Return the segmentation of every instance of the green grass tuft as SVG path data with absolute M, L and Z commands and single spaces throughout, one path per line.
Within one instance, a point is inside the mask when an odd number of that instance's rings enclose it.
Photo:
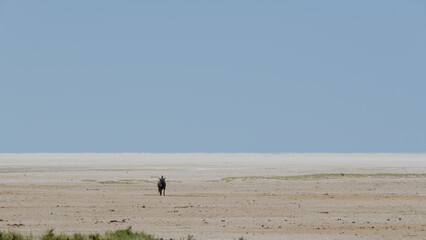
M 105 235 L 106 239 L 99 239 L 102 240 L 157 240 L 156 238 L 151 235 L 143 233 L 144 232 L 136 232 L 136 233 L 131 230 L 131 227 L 126 228 L 128 229 L 118 230 L 114 232 L 107 232 Z

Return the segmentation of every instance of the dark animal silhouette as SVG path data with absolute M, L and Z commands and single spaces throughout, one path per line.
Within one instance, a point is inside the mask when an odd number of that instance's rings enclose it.
M 165 179 L 167 178 L 163 178 L 163 177 L 162 175 L 160 179 L 159 177 L 159 180 L 157 184 L 158 188 L 158 193 L 159 191 L 160 196 L 163 195 L 165 196 L 166 183 Z

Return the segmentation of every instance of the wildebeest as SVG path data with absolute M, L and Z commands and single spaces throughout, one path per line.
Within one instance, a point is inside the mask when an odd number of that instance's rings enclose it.
M 158 188 L 158 189 L 160 196 L 163 195 L 165 196 L 166 183 L 165 179 L 167 178 L 164 178 L 162 175 L 160 179 L 159 177 L 159 180 L 157 184 Z

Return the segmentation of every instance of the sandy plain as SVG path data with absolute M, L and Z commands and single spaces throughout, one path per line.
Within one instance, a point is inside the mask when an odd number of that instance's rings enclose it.
M 158 237 L 180 239 L 192 234 L 196 239 L 237 239 L 241 237 L 248 239 L 426 239 L 426 154 L 197 154 L 136 154 L 132 153 L 112 154 L 0 154 L 0 230 L 12 230 L 37 235 L 53 227 L 57 233 L 89 233 L 120 229 L 132 226 L 133 230 L 151 233 Z M 168 179 L 166 197 L 157 195 L 156 178 L 162 174 Z

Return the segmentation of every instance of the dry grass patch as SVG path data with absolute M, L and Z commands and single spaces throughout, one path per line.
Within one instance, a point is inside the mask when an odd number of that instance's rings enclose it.
M 147 183 L 152 184 L 156 182 L 154 181 L 144 180 L 130 179 L 112 180 L 100 181 L 89 179 L 85 179 L 81 181 L 84 182 L 88 182 L 102 184 L 132 184 L 143 183 Z
M 406 174 L 386 173 L 364 174 L 358 174 L 354 173 L 348 174 L 341 173 L 337 174 L 311 174 L 307 175 L 285 176 L 253 176 L 233 177 L 229 177 L 223 178 L 219 180 L 210 180 L 206 182 L 217 182 L 222 181 L 227 182 L 238 181 L 261 180 L 316 180 L 327 179 L 350 178 L 364 178 L 368 177 L 375 178 L 426 178 L 426 174 Z

